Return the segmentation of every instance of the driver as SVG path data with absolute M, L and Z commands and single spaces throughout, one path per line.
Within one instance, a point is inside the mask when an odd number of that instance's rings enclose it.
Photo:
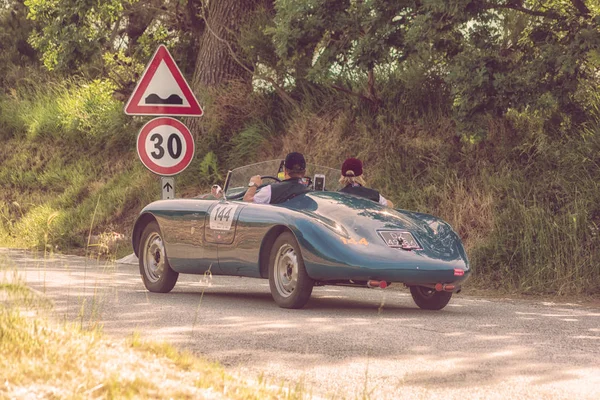
M 365 187 L 365 182 L 362 176 L 363 172 L 363 164 L 358 158 L 347 158 L 342 165 L 342 175 L 339 181 L 344 187 L 339 191 L 366 198 L 379 203 L 380 204 L 392 208 L 394 207 L 393 203 L 389 200 L 385 198 L 376 190 Z
M 300 153 L 296 152 L 292 152 L 286 155 L 284 163 L 284 174 L 285 179 L 283 181 L 268 185 L 258 189 L 263 184 L 260 175 L 253 176 L 250 180 L 248 190 L 244 196 L 243 200 L 247 202 L 252 202 L 260 204 L 276 204 L 284 202 L 298 195 L 309 192 L 307 186 L 302 182 L 306 171 L 306 164 L 304 156 Z

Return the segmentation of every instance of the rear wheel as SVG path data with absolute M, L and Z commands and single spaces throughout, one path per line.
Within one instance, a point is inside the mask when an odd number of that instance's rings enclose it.
M 140 245 L 138 252 L 140 273 L 145 286 L 149 291 L 154 292 L 166 293 L 171 291 L 176 284 L 179 274 L 173 270 L 170 266 L 167 258 L 163 240 L 158 224 L 152 220 L 145 228 L 141 236 Z
M 297 241 L 291 232 L 283 232 L 275 241 L 271 251 L 269 263 L 269 280 L 271 293 L 276 303 L 283 308 L 290 308 L 294 309 L 301 308 L 307 303 L 311 295 L 314 284 L 314 282 L 307 274 Z
M 414 301 L 421 309 L 434 310 L 441 310 L 447 305 L 450 300 L 452 296 L 452 292 L 440 291 L 439 292 L 434 289 L 421 286 L 411 286 L 410 291 Z

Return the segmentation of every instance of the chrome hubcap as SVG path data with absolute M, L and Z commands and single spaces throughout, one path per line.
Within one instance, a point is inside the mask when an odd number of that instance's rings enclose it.
M 275 260 L 274 277 L 275 285 L 279 294 L 283 297 L 287 297 L 291 296 L 296 287 L 298 278 L 298 261 L 296 253 L 293 247 L 289 244 L 285 244 L 280 247 Z
M 158 233 L 154 232 L 148 236 L 145 244 L 144 261 L 144 269 L 146 277 L 150 282 L 154 283 L 158 281 L 164 273 L 165 265 L 165 253 L 162 239 Z

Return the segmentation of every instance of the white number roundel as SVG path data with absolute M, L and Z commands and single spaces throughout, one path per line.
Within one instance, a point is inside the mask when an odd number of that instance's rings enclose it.
M 193 138 L 187 127 L 179 121 L 173 118 L 165 117 L 153 119 L 142 128 L 138 136 L 137 143 L 138 154 L 143 164 L 151 171 L 159 175 L 168 176 L 177 174 L 184 170 L 192 160 L 195 151 Z

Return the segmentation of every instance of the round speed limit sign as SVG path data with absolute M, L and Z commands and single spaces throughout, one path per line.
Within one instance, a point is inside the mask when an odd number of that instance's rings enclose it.
M 160 117 L 150 121 L 140 130 L 137 140 L 137 152 L 143 164 L 151 171 L 158 175 L 167 176 L 175 175 L 183 171 L 190 163 L 194 155 L 195 147 L 193 138 L 188 128 L 182 123 L 174 118 L 166 117 Z

